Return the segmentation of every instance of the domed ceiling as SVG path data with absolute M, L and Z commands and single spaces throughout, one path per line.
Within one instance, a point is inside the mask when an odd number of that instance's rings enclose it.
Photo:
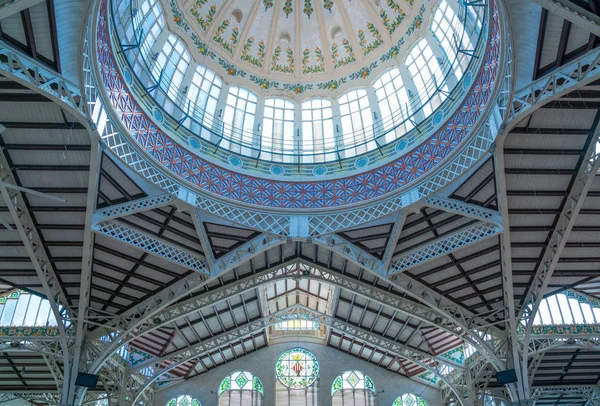
M 230 76 L 243 76 L 264 87 L 283 88 L 301 93 L 305 88 L 289 89 L 294 84 L 309 84 L 311 90 L 332 90 L 351 80 L 364 79 L 382 65 L 396 64 L 413 36 L 417 36 L 421 28 L 427 25 L 426 20 L 432 6 L 428 0 L 170 0 L 161 0 L 164 10 L 171 16 L 167 20 L 171 30 L 178 31 L 191 49 L 197 50 L 201 60 L 211 59 L 225 69 Z

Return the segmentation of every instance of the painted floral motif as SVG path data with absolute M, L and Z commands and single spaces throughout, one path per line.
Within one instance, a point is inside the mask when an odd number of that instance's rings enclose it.
M 287 48 L 286 53 L 286 65 L 280 63 L 281 58 L 282 50 L 281 46 L 277 46 L 273 52 L 272 59 L 272 63 L 271 70 L 274 71 L 284 73 L 294 73 L 294 59 L 293 50 L 289 47 Z
M 308 16 L 309 20 L 311 16 L 314 11 L 313 5 L 312 4 L 312 0 L 304 0 L 304 7 L 303 12 Z
M 324 57 L 322 51 L 319 47 L 316 47 L 314 51 L 315 57 L 317 64 L 315 65 L 310 65 L 310 56 L 311 52 L 309 48 L 306 48 L 303 53 L 302 60 L 302 70 L 303 74 L 320 73 L 325 72 L 325 66 Z
M 202 15 L 202 7 L 206 4 L 207 0 L 196 0 L 195 4 L 194 4 L 190 10 L 190 14 L 193 15 L 196 21 L 205 32 L 214 20 L 216 13 L 216 4 L 211 5 L 208 11 L 205 15 Z
M 209 48 L 207 44 L 203 41 L 194 33 L 192 33 L 191 38 L 198 51 L 201 55 L 206 56 L 212 59 L 215 59 L 216 55 L 216 53 Z
M 343 66 L 348 65 L 356 61 L 355 54 L 352 46 L 347 38 L 343 38 L 341 41 L 345 52 L 345 57 L 340 57 L 338 44 L 335 42 L 332 43 L 331 52 L 331 56 L 334 64 L 334 68 L 337 69 Z
M 262 39 L 258 44 L 258 50 L 256 56 L 251 55 L 250 52 L 255 40 L 252 35 L 246 42 L 243 47 L 243 49 L 240 58 L 260 68 L 263 68 L 266 52 L 266 47 L 264 42 Z
M 223 38 L 223 35 L 227 29 L 230 25 L 230 20 L 226 19 L 218 26 L 213 37 L 213 40 L 220 45 L 220 46 L 231 54 L 233 54 L 236 45 L 237 45 L 239 38 L 239 29 L 237 26 L 233 28 L 231 35 L 228 41 Z
M 273 7 L 273 0 L 263 0 L 263 4 L 265 8 L 265 10 L 266 12 L 269 8 Z
M 185 21 L 183 14 L 176 4 L 175 0 L 171 0 L 170 3 L 171 11 L 173 15 L 173 20 L 177 26 L 181 28 L 186 32 L 187 32 L 191 29 L 190 28 L 189 24 Z
M 317 85 L 318 89 L 325 90 L 334 91 L 338 89 L 340 85 L 346 83 L 346 79 L 345 77 L 338 80 L 331 80 L 326 82 L 318 83 Z
M 287 18 L 293 11 L 292 0 L 285 0 L 283 7 L 283 12 L 285 13 L 286 17 Z
M 397 3 L 396 1 L 392 0 L 387 0 L 387 4 L 396 14 L 395 18 L 392 21 L 384 8 L 380 9 L 380 16 L 382 19 L 384 25 L 389 33 L 393 34 L 399 25 L 403 22 L 406 17 L 406 13 L 402 9 Z
M 379 31 L 372 22 L 367 22 L 367 30 L 370 32 L 373 39 L 371 42 L 367 42 L 365 31 L 361 29 L 358 31 L 359 43 L 363 52 L 363 55 L 367 55 L 376 49 L 383 44 L 383 40 L 381 35 Z
M 260 88 L 266 90 L 272 88 L 279 88 L 280 86 L 279 82 L 273 81 L 267 80 L 269 79 L 259 77 L 254 75 L 250 75 L 250 79 L 253 83 L 257 84 Z
M 331 13 L 332 12 L 333 4 L 333 0 L 324 0 L 323 7 Z
M 361 69 L 357 72 L 351 74 L 350 77 L 351 80 L 364 79 L 369 76 L 372 72 L 377 66 L 377 61 L 375 61 L 368 66 Z
M 294 84 L 284 83 L 283 86 L 284 90 L 290 91 L 297 95 L 303 94 L 305 91 L 312 90 L 313 88 L 313 84 Z
M 413 34 L 416 30 L 420 28 L 423 22 L 425 10 L 425 6 L 423 4 L 420 9 L 418 14 L 414 17 L 413 21 L 409 27 L 408 28 L 405 35 L 409 35 Z
M 246 77 L 247 73 L 247 72 L 243 70 L 238 68 L 234 65 L 227 62 L 221 58 L 219 58 L 218 63 L 225 69 L 227 74 L 231 76 L 235 76 Z

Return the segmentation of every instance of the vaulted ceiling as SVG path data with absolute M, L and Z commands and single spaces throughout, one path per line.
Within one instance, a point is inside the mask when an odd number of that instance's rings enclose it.
M 600 78 L 565 94 L 527 115 L 505 134 L 496 151 L 488 155 L 468 177 L 448 191 L 447 199 L 495 211 L 507 209 L 503 232 L 408 267 L 388 279 L 367 270 L 350 256 L 353 250 L 382 261 L 404 258 L 407 254 L 477 225 L 480 221 L 463 213 L 424 205 L 405 218 L 398 234 L 397 216 L 335 233 L 337 243 L 329 246 L 320 240 L 286 241 L 254 251 L 247 248 L 266 234 L 208 214 L 198 220 L 192 207 L 175 200 L 147 209 L 142 209 L 110 219 L 116 225 L 185 253 L 187 263 L 101 230 L 91 228 L 92 212 L 153 197 L 157 192 L 109 152 L 99 150 L 82 121 L 43 95 L 0 72 L 0 165 L 8 175 L 3 181 L 16 187 L 40 244 L 39 248 L 56 277 L 58 289 L 73 310 L 80 305 L 81 286 L 89 286 L 89 308 L 94 320 L 86 326 L 90 337 L 100 336 L 113 317 L 134 314 L 141 304 L 168 294 L 182 282 L 191 281 L 186 294 L 180 295 L 175 307 L 194 304 L 176 317 L 166 313 L 153 314 L 133 336 L 130 345 L 169 365 L 177 354 L 299 305 L 329 317 L 333 326 L 327 326 L 324 344 L 399 374 L 418 379 L 427 370 L 409 358 L 365 337 L 373 337 L 425 355 L 423 363 L 433 367 L 442 365 L 439 356 L 465 342 L 462 335 L 451 331 L 445 320 L 426 321 L 396 303 L 416 304 L 421 300 L 398 286 L 411 286 L 486 323 L 490 331 L 506 332 L 504 321 L 509 317 L 505 295 L 512 290 L 515 310 L 521 311 L 551 246 L 551 242 L 586 162 L 586 152 L 598 142 L 600 115 Z M 535 1 L 508 1 L 513 27 L 517 88 L 547 75 L 600 45 L 597 37 L 559 13 L 542 7 Z M 544 295 L 571 289 L 600 298 L 600 177 L 595 173 Z M 71 77 L 77 66 L 73 44 L 61 45 L 76 29 L 62 38 L 55 20 L 68 2 L 57 4 L 47 0 L 0 20 L 0 40 L 50 68 Z M 595 347 L 583 348 L 567 343 L 536 355 L 530 382 L 533 389 L 573 385 L 598 386 L 600 354 Z M 42 353 L 26 353 L 3 340 L 0 352 L 0 392 L 59 391 L 56 371 L 64 372 L 64 364 Z M 9 208 L 12 202 L 0 199 L 0 292 L 21 289 L 47 294 Z M 269 326 L 233 338 L 181 363 L 169 371 L 176 381 L 187 380 L 269 345 Z M 207 282 L 196 267 L 200 257 L 231 261 L 232 268 Z M 584 405 L 587 400 L 579 394 L 555 392 L 541 396 L 537 405 Z M 596 0 L 571 2 L 599 16 Z M 80 278 L 87 259 L 91 264 L 90 283 Z M 86 2 L 74 3 L 74 12 L 83 14 Z M 359 329 L 366 335 L 361 338 L 343 326 Z M 392 298 L 398 303 L 377 299 L 377 294 Z M 505 279 L 506 270 L 511 270 L 512 285 Z M 497 387 L 492 377 L 489 388 Z

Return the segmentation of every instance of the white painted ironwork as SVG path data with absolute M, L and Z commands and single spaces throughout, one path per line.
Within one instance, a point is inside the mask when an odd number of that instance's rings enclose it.
M 313 320 L 351 337 L 359 339 L 377 346 L 417 364 L 427 370 L 440 375 L 440 379 L 453 389 L 457 396 L 464 391 L 464 388 L 455 388 L 452 382 L 441 375 L 440 367 L 447 361 L 388 339 L 368 331 L 349 324 L 301 305 L 293 305 L 281 311 L 251 322 L 232 330 L 218 335 L 210 339 L 167 355 L 158 359 L 142 363 L 134 368 L 131 375 L 141 375 L 145 377 L 144 384 L 138 385 L 130 379 L 127 386 L 130 399 L 134 399 L 133 404 L 137 404 L 139 397 L 158 377 L 184 363 L 199 357 L 208 352 L 235 341 L 280 322 L 301 317 L 308 320 Z M 149 369 L 153 370 L 151 374 L 146 373 Z
M 331 251 L 354 263 L 379 275 L 380 276 L 384 276 L 383 267 L 383 262 L 377 258 L 341 237 L 335 234 L 331 234 L 326 236 L 312 238 L 310 241 Z
M 580 6 L 575 2 L 567 0 L 531 0 L 549 11 L 582 28 L 597 36 L 600 36 L 600 17 L 592 12 Z
M 0 41 L 0 70 L 6 72 L 10 78 L 45 95 L 50 99 L 65 107 L 68 110 L 73 112 L 75 116 L 85 117 L 83 110 L 82 100 L 79 87 L 57 73 L 50 69 L 45 67 L 35 60 L 21 53 L 16 51 L 2 41 Z
M 502 228 L 494 224 L 482 222 L 476 224 L 458 231 L 450 235 L 441 237 L 430 243 L 411 250 L 393 259 L 387 274 L 392 275 L 396 273 L 400 273 L 406 270 L 424 263 L 440 256 L 446 255 L 470 244 L 482 241 L 490 237 L 492 237 L 502 232 Z
M 595 80 L 600 76 L 600 48 L 587 53 L 570 63 L 558 68 L 544 77 L 530 83 L 522 89 L 515 92 L 510 108 L 509 115 L 506 122 L 512 128 L 528 115 L 545 104 Z
M 494 210 L 460 201 L 455 199 L 443 198 L 436 196 L 429 196 L 424 201 L 424 205 L 451 213 L 486 222 L 490 222 L 501 228 L 502 228 L 502 218 L 500 213 Z
M 205 258 L 199 255 L 188 251 L 180 247 L 165 241 L 160 238 L 132 228 L 115 220 L 103 221 L 93 226 L 93 230 L 97 233 L 104 235 L 153 255 L 164 259 L 175 264 L 188 268 L 201 273 L 209 274 L 209 272 Z
M 528 289 L 520 315 L 519 320 L 523 320 L 525 324 L 524 348 L 528 348 L 528 344 L 532 334 L 532 329 L 535 318 L 549 283 L 560 258 L 561 253 L 567 242 L 580 210 L 583 206 L 588 192 L 600 167 L 600 126 L 597 126 L 591 141 L 585 153 L 583 161 L 574 181 L 570 193 L 566 198 L 566 202 L 550 237 L 530 288 Z M 523 376 L 523 384 L 525 392 L 529 392 L 529 383 Z M 528 367 L 523 362 L 522 369 L 522 374 L 526 376 Z
M 28 391 L 24 392 L 6 392 L 0 393 L 0 403 L 3 403 L 15 401 L 26 401 L 34 404 L 41 403 L 51 405 L 59 405 L 60 400 L 58 394 L 47 391 L 42 392 L 40 391 Z
M 173 197 L 167 194 L 163 194 L 156 196 L 151 196 L 125 203 L 106 207 L 98 210 L 94 214 L 92 223 L 97 224 L 104 221 L 111 220 L 158 208 L 163 207 L 169 204 L 173 201 Z

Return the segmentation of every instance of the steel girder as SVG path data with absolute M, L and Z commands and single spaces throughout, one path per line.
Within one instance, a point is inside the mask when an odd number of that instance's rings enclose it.
M 25 392 L 6 392 L 0 393 L 0 403 L 4 403 L 17 400 L 23 400 L 35 404 L 34 402 L 44 403 L 50 405 L 59 405 L 60 400 L 58 394 L 45 391 L 27 391 Z
M 335 234 L 325 236 L 317 237 L 308 240 L 311 242 L 337 254 L 353 263 L 374 273 L 379 277 L 385 277 L 385 273 L 383 267 L 383 261 L 377 258 L 356 246 L 345 239 Z
M 202 256 L 189 251 L 155 236 L 133 228 L 116 220 L 107 220 L 96 224 L 92 229 L 97 233 L 106 236 L 160 258 L 179 266 L 209 275 L 206 259 Z
M 431 355 L 384 338 L 368 331 L 346 323 L 335 318 L 315 311 L 302 305 L 294 305 L 281 311 L 248 323 L 235 329 L 218 335 L 210 339 L 160 358 L 142 363 L 131 370 L 131 377 L 128 383 L 126 399 L 131 404 L 136 404 L 140 396 L 158 377 L 184 363 L 199 357 L 210 351 L 282 321 L 300 318 L 312 320 L 352 337 L 359 339 L 377 346 L 408 360 L 439 376 L 457 395 L 458 400 L 462 403 L 461 396 L 464 391 L 464 387 L 459 388 L 455 387 L 453 382 L 442 376 L 439 367 L 439 359 L 435 359 Z M 132 381 L 134 376 L 144 377 L 144 384 L 138 385 Z
M 533 388 L 532 395 L 532 400 L 536 401 L 548 396 L 564 395 L 573 395 L 580 396 L 582 400 L 588 400 L 593 406 L 600 405 L 600 397 L 598 393 L 598 387 L 571 385 L 573 386 L 560 386 L 538 387 Z
M 517 376 L 520 377 L 522 370 L 522 364 L 528 361 L 521 358 L 520 343 L 517 338 L 517 331 L 519 323 L 517 312 L 515 304 L 512 263 L 511 242 L 511 237 L 510 232 L 503 232 L 500 237 L 500 253 L 502 274 L 503 294 L 503 301 L 505 310 L 505 330 L 508 331 L 507 338 L 509 346 L 509 363 L 517 372 Z M 499 191 L 498 196 L 498 203 L 502 218 L 503 225 L 506 230 L 510 230 L 510 215 L 509 217 L 505 164 L 503 150 L 504 146 L 505 134 L 499 137 L 494 155 L 494 159 L 496 182 L 496 186 Z M 516 387 L 519 397 L 523 399 L 528 396 L 523 386 L 517 382 Z M 511 396 L 515 399 L 513 391 L 510 391 Z M 520 378 L 518 382 L 523 382 Z
M 567 0 L 531 0 L 549 11 L 582 28 L 597 36 L 600 36 L 600 17 L 597 15 L 581 7 L 574 2 Z
M 57 322 L 59 333 L 59 339 L 55 341 L 60 344 L 63 363 L 66 367 L 64 377 L 65 381 L 70 382 L 71 376 L 71 370 L 67 367 L 72 364 L 73 349 L 70 345 L 66 331 L 69 323 L 77 324 L 78 318 L 70 306 L 63 288 L 43 244 L 32 216 L 28 209 L 26 202 L 21 191 L 13 188 L 8 188 L 0 183 L 0 192 L 4 201 L 7 206 L 18 233 L 41 284 L 43 293 L 49 302 L 51 311 Z M 5 152 L 0 152 L 0 181 L 15 185 L 16 182 L 5 156 Z
M 388 275 L 393 275 L 422 264 L 435 258 L 443 256 L 469 245 L 497 235 L 503 231 L 502 227 L 498 225 L 486 222 L 479 221 L 473 225 L 462 229 L 449 235 L 441 237 L 423 246 L 411 250 L 403 254 L 392 260 L 388 271 Z
M 499 227 L 503 227 L 502 217 L 500 212 L 480 206 L 464 202 L 454 199 L 435 196 L 431 196 L 426 198 L 425 198 L 423 202 L 425 206 L 447 212 L 460 215 L 477 220 L 494 224 Z
M 529 84 L 523 88 L 515 92 L 512 101 L 509 106 L 508 117 L 506 120 L 507 130 L 515 126 L 527 116 L 545 104 L 583 86 L 590 83 L 598 78 L 600 74 L 600 48 L 587 53 L 570 63 L 558 68 L 547 75 Z M 533 0 L 536 1 L 554 1 L 552 0 Z
M 142 336 L 156 329 L 170 324 L 190 314 L 214 305 L 234 295 L 239 295 L 257 288 L 268 285 L 282 279 L 308 279 L 323 282 L 359 295 L 369 300 L 449 332 L 461 338 L 467 334 L 460 326 L 454 324 L 434 309 L 377 287 L 342 274 L 331 271 L 302 260 L 291 260 L 285 264 L 239 279 L 234 282 L 172 305 L 163 311 L 154 315 L 152 320 L 138 326 L 135 331 L 122 339 L 121 344 Z M 103 357 L 108 357 L 111 353 L 104 352 Z M 447 361 L 455 367 L 461 365 Z
M 544 255 L 537 270 L 533 282 L 526 295 L 519 319 L 524 321 L 526 325 L 523 346 L 527 349 L 530 340 L 534 321 L 545 292 L 560 258 L 562 251 L 568 240 L 579 213 L 584 204 L 586 196 L 600 168 L 600 125 L 597 125 L 591 141 L 585 153 L 583 160 L 561 214 L 551 235 L 547 246 L 544 251 Z M 525 392 L 529 392 L 529 384 L 525 377 L 527 373 L 527 366 L 525 361 L 522 366 L 523 384 Z
M 174 201 L 173 197 L 167 194 L 162 194 L 154 196 L 150 196 L 133 201 L 106 207 L 95 212 L 93 216 L 93 224 L 97 224 L 102 222 L 119 218 L 154 209 L 163 207 L 170 204 Z
M 92 278 L 92 265 L 94 253 L 94 234 L 92 230 L 92 222 L 93 214 L 96 208 L 100 175 L 102 150 L 97 140 L 91 139 L 90 165 L 86 206 L 85 227 L 84 232 L 79 297 L 77 314 L 78 318 L 75 324 L 75 344 L 71 351 L 73 353 L 70 365 L 65 364 L 65 369 L 69 369 L 69 374 L 70 380 L 65 379 L 62 389 L 62 402 L 68 405 L 74 404 L 76 393 L 76 381 L 82 359 L 85 355 L 85 337 L 88 329 L 87 324 L 89 309 L 90 290 Z
M 0 41 L 0 70 L 8 77 L 29 88 L 42 94 L 57 103 L 79 119 L 83 119 L 83 124 L 87 126 L 87 119 L 83 109 L 81 93 L 79 87 L 61 75 L 48 68 L 44 67 L 41 63 L 29 57 Z

